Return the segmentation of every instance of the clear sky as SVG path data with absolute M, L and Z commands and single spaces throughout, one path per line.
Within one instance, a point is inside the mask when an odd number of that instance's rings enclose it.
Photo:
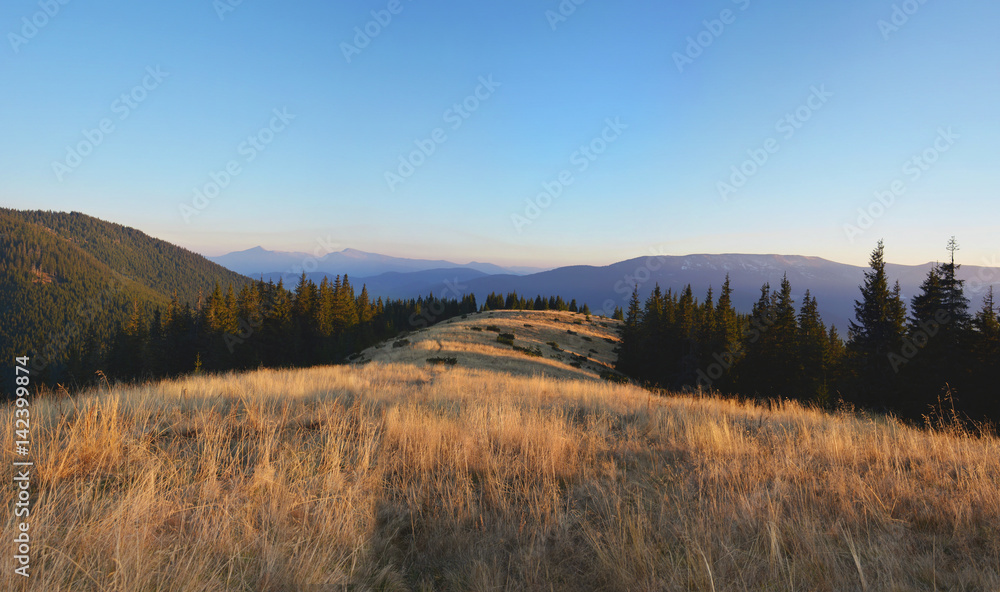
M 211 256 L 258 245 L 275 250 L 314 250 L 321 243 L 394 255 L 543 265 L 602 264 L 655 252 L 673 254 L 730 252 L 800 254 L 863 265 L 879 237 L 886 240 L 888 260 L 908 264 L 944 259 L 947 237 L 958 235 L 961 261 L 974 265 L 1000 259 L 997 205 L 1000 182 L 1000 4 L 996 0 L 688 1 L 533 0 L 312 2 L 249 0 L 146 2 L 62 0 L 9 0 L 0 6 L 0 148 L 0 205 L 22 209 L 76 210 L 136 228 Z

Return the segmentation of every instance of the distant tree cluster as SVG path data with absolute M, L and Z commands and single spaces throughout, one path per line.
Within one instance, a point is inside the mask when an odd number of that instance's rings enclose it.
M 125 380 L 171 376 L 194 371 L 221 371 L 260 367 L 304 366 L 343 361 L 348 355 L 407 330 L 417 329 L 457 315 L 476 311 L 475 296 L 446 300 L 432 296 L 403 300 L 371 300 L 364 286 L 358 295 L 346 275 L 330 281 L 326 277 L 318 286 L 303 274 L 294 290 L 290 291 L 280 282 L 250 282 L 237 291 L 230 285 L 224 290 L 217 284 L 208 297 L 200 295 L 194 305 L 180 302 L 175 294 L 167 306 L 148 308 L 133 303 L 132 313 L 108 347 L 96 340 L 89 340 L 73 351 L 66 365 L 69 377 L 85 380 L 99 368 L 109 377 Z
M 491 292 L 487 297 L 482 310 L 544 310 L 577 312 L 590 315 L 591 311 L 586 302 L 580 307 L 574 298 L 568 303 L 560 296 L 551 296 L 547 298 L 537 295 L 534 299 L 519 295 L 515 290 L 504 295 Z M 623 311 L 619 308 L 615 308 L 614 318 L 623 319 Z
M 845 345 L 834 327 L 826 327 L 818 312 L 817 300 L 807 291 L 797 309 L 786 277 L 776 292 L 766 283 L 750 314 L 740 314 L 732 309 L 728 276 L 716 303 L 711 288 L 702 303 L 694 297 L 689 286 L 677 294 L 656 287 L 643 306 L 635 290 L 625 318 L 618 370 L 651 384 L 668 388 L 702 388 L 746 396 L 790 398 L 827 405 L 839 399 L 869 408 L 892 411 L 909 418 L 921 418 L 946 392 L 953 396 L 956 411 L 972 419 L 1000 419 L 1000 328 L 997 305 L 990 289 L 976 315 L 971 315 L 954 259 L 955 241 L 950 242 L 951 261 L 934 266 L 907 310 L 897 282 L 891 286 L 885 271 L 882 242 L 874 251 Z
M 658 285 L 642 307 L 637 292 L 633 291 L 622 332 L 623 339 L 617 365 L 618 370 L 656 385 L 670 388 L 699 387 L 725 392 L 766 397 L 783 396 L 805 399 L 825 399 L 828 395 L 832 370 L 843 353 L 843 345 L 835 329 L 826 327 L 818 314 L 816 301 L 807 291 L 798 312 L 794 307 L 790 283 L 784 278 L 778 291 L 772 291 L 768 283 L 762 287 L 760 297 L 749 315 L 737 313 L 732 306 L 732 289 L 727 275 L 717 302 L 711 287 L 703 302 L 695 298 L 689 284 L 681 293 L 662 292 Z
M 964 281 L 957 278 L 958 265 L 955 261 L 956 244 L 953 238 L 948 245 L 950 261 L 934 266 L 911 301 L 908 315 L 897 281 L 890 289 L 884 261 L 884 248 L 881 240 L 870 259 L 870 268 L 861 287 L 862 298 L 856 304 L 843 372 L 845 388 L 860 404 L 893 409 L 911 417 L 926 413 L 929 406 L 937 404 L 945 389 L 954 396 L 956 410 L 975 419 L 987 417 L 1000 421 L 1000 327 L 992 287 L 988 290 L 977 313 L 971 314 L 969 301 L 964 292 Z

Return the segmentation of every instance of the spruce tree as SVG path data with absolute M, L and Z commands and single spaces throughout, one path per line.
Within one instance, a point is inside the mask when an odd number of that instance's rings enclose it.
M 737 366 L 738 376 L 738 387 L 744 395 L 773 396 L 775 382 L 773 373 L 775 365 L 773 361 L 774 351 L 771 329 L 776 319 L 775 310 L 776 299 L 772 295 L 769 282 L 761 286 L 761 292 L 757 302 L 753 305 L 745 339 L 744 355 Z
M 732 302 L 732 292 L 730 281 L 729 274 L 727 273 L 723 284 L 718 302 L 715 309 L 716 319 L 716 325 L 719 335 L 717 340 L 723 349 L 735 349 L 741 337 L 739 324 L 736 312 L 733 307 Z
M 858 402 L 867 405 L 879 405 L 894 404 L 897 399 L 897 383 L 889 358 L 890 354 L 898 355 L 901 350 L 905 318 L 905 306 L 901 300 L 898 281 L 893 289 L 889 289 L 889 281 L 885 270 L 884 245 L 880 239 L 870 258 L 870 270 L 865 273 L 864 282 L 860 287 L 862 298 L 855 302 L 855 320 L 850 322 L 849 349 L 854 377 L 853 388 Z
M 960 249 L 953 235 L 948 242 L 947 249 L 950 254 L 949 262 L 939 265 L 943 295 L 943 304 L 950 319 L 949 323 L 955 332 L 967 329 L 971 321 L 971 317 L 968 311 L 969 303 L 964 294 L 964 280 L 957 279 L 957 273 L 961 266 L 955 263 L 955 252 Z
M 624 322 L 620 332 L 622 340 L 616 367 L 622 373 L 638 376 L 641 370 L 639 363 L 640 354 L 642 346 L 640 342 L 640 326 L 643 320 L 643 314 L 640 304 L 637 285 L 635 286 L 631 295 L 627 312 L 624 317 Z
M 963 396 L 970 385 L 970 375 L 974 372 L 971 360 L 974 354 L 970 348 L 971 318 L 968 312 L 968 302 L 963 293 L 963 281 L 956 278 L 957 266 L 954 256 L 959 247 L 953 238 L 948 242 L 949 262 L 932 266 L 911 304 L 911 315 L 907 337 L 900 353 L 890 354 L 894 371 L 899 371 L 905 384 L 905 396 L 901 402 L 904 412 L 915 416 L 925 412 L 928 406 L 936 404 L 940 391 L 949 388 Z
M 803 298 L 798 317 L 798 336 L 796 348 L 799 360 L 799 374 L 797 382 L 800 386 L 800 395 L 802 399 L 814 400 L 824 404 L 828 402 L 828 371 L 830 338 L 818 311 L 818 302 L 807 290 Z
M 991 417 L 994 421 L 1000 419 L 1000 394 L 997 387 L 1000 382 L 1000 319 L 992 285 L 983 301 L 982 308 L 977 313 L 972 323 L 974 332 L 971 338 L 974 368 L 973 383 L 971 396 L 966 396 L 970 413 L 974 418 Z

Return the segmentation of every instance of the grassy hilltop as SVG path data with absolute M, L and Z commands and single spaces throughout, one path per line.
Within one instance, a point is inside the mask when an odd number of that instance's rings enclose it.
M 415 364 L 421 366 L 429 363 L 451 365 L 450 360 L 462 368 L 487 370 L 525 376 L 542 375 L 554 378 L 569 379 L 599 378 L 602 373 L 612 373 L 617 355 L 619 321 L 563 311 L 524 311 L 505 310 L 482 312 L 464 315 L 365 350 L 353 361 L 356 365 L 370 362 Z
M 33 576 L 27 582 L 7 569 L 0 572 L 0 589 L 11 590 L 614 590 L 997 590 L 1000 586 L 1000 441 L 947 430 L 933 432 L 906 427 L 891 419 L 827 413 L 791 404 L 757 405 L 688 396 L 664 397 L 598 378 L 614 358 L 615 323 L 566 313 L 500 312 L 468 315 L 366 351 L 353 365 L 192 377 L 137 386 L 112 386 L 71 399 L 38 399 L 32 407 L 35 472 L 31 521 Z M 2 538 L 12 542 L 16 523 L 9 513 Z M 0 421 L 13 425 L 13 408 L 5 405 Z M 14 450 L 13 434 L 6 429 L 2 448 Z M 3 505 L 13 507 L 13 488 L 5 487 Z M 514 332 L 513 348 L 496 337 Z

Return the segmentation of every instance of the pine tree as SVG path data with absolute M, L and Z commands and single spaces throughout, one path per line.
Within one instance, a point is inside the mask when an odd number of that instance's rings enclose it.
M 631 295 L 621 332 L 622 341 L 616 367 L 619 371 L 627 374 L 638 375 L 642 369 L 640 365 L 640 354 L 642 346 L 640 331 L 640 327 L 643 321 L 643 314 L 640 304 L 637 285 L 635 286 Z
M 716 317 L 716 325 L 718 333 L 717 341 L 722 349 L 736 349 L 734 347 L 741 338 L 737 315 L 732 304 L 732 290 L 730 284 L 729 274 L 727 273 L 715 311 Z
M 955 252 L 960 250 L 954 236 L 948 242 L 947 249 L 950 254 L 949 262 L 939 266 L 943 296 L 943 304 L 949 318 L 949 324 L 955 332 L 967 329 L 971 321 L 971 317 L 968 311 L 969 304 L 968 300 L 964 295 L 964 280 L 957 279 L 957 273 L 961 266 L 955 263 Z
M 913 297 L 911 304 L 911 333 L 921 330 L 920 323 L 935 322 L 935 318 L 946 314 L 945 293 L 942 281 L 940 266 L 934 265 L 920 287 L 920 293 Z
M 265 320 L 262 330 L 265 346 L 265 364 L 271 366 L 278 366 L 290 364 L 295 361 L 295 344 L 297 344 L 297 328 L 294 321 L 294 305 L 290 293 L 283 287 L 283 280 L 279 280 L 278 285 L 269 284 L 268 297 L 269 303 L 267 307 L 270 313 Z
M 794 373 L 794 360 L 797 355 L 796 349 L 797 339 L 797 323 L 791 286 L 786 273 L 781 280 L 780 291 L 776 293 L 773 306 L 774 314 L 774 324 L 768 333 L 778 365 L 777 372 L 784 377 Z
M 973 327 L 984 339 L 986 343 L 994 343 L 1000 340 L 1000 320 L 998 320 L 997 307 L 994 297 L 994 291 L 992 286 L 990 286 L 986 296 L 984 297 L 981 310 L 977 313 L 973 323 Z
M 318 288 L 317 297 L 317 302 L 315 314 L 316 318 L 316 330 L 323 339 L 329 338 L 333 333 L 333 315 L 335 294 L 331 283 L 328 276 L 324 276 Z
M 223 304 L 222 319 L 222 329 L 224 333 L 230 334 L 234 334 L 238 332 L 238 308 L 233 286 L 229 283 Z
M 682 292 L 677 302 L 676 311 L 674 317 L 677 327 L 678 338 L 685 340 L 690 340 L 694 338 L 696 334 L 697 324 L 697 304 L 694 298 L 692 289 L 689 283 Z
M 1000 320 L 992 286 L 983 300 L 982 308 L 977 313 L 972 323 L 974 332 L 971 339 L 973 366 L 975 370 L 972 379 L 971 396 L 966 396 L 970 415 L 975 418 L 988 417 L 994 420 L 1000 419 L 1000 395 L 996 386 L 1000 383 Z
M 340 300 L 338 310 L 341 308 L 346 312 L 346 327 L 349 329 L 355 327 L 359 321 L 359 314 L 353 286 L 350 283 L 348 275 L 344 273 L 341 289 Z
M 958 266 L 954 259 L 958 246 L 953 236 L 948 245 L 950 261 L 932 267 L 911 304 L 911 315 L 906 339 L 900 352 L 889 354 L 894 370 L 899 371 L 905 386 L 905 397 L 900 403 L 905 413 L 915 416 L 925 412 L 927 407 L 936 403 L 941 389 L 949 388 L 963 394 L 970 385 L 970 375 L 975 371 L 971 359 L 975 354 L 970 348 L 971 318 L 968 312 L 968 302 L 963 293 L 963 281 L 956 278 Z
M 753 305 L 745 336 L 744 355 L 737 366 L 738 386 L 743 395 L 775 396 L 775 382 L 773 373 L 775 368 L 772 328 L 776 320 L 775 306 L 778 299 L 771 292 L 769 282 L 761 286 L 761 292 L 757 302 Z
M 216 333 L 221 332 L 225 322 L 223 310 L 224 300 L 220 285 L 216 282 L 213 290 L 203 307 L 200 307 L 204 326 L 209 332 Z
M 797 382 L 800 386 L 800 395 L 802 399 L 813 400 L 825 404 L 829 402 L 828 391 L 828 381 L 830 337 L 818 311 L 818 303 L 807 290 L 803 298 L 798 317 L 798 335 L 796 349 L 800 364 Z
M 371 321 L 373 312 L 369 294 L 365 285 L 363 284 L 361 292 L 357 299 L 357 307 L 359 315 L 359 323 L 366 324 Z
M 894 289 L 890 289 L 885 267 L 883 242 L 880 240 L 870 259 L 870 270 L 865 273 L 864 285 L 860 286 L 862 298 L 855 302 L 855 320 L 850 322 L 849 349 L 854 377 L 854 389 L 861 404 L 879 405 L 894 404 L 898 397 L 895 375 L 889 358 L 890 354 L 897 354 L 901 351 L 905 317 L 905 306 L 901 300 L 898 281 Z

